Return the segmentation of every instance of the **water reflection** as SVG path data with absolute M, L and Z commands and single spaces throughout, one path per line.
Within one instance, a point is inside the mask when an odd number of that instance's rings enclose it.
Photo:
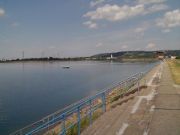
M 13 131 L 21 127 L 37 120 L 49 114 L 86 96 L 95 94 L 98 91 L 102 89 L 107 87 L 115 82 L 118 82 L 135 73 L 140 72 L 153 66 L 153 63 L 124 63 L 85 61 L 79 62 L 32 62 L 14 63 L 0 64 L 0 111 L 3 110 L 1 114 L 1 122 L 0 131 L 5 134 Z M 66 70 L 61 67 L 65 65 L 72 67 Z

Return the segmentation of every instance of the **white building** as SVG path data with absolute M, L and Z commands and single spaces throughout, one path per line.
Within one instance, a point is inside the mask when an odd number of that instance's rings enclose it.
M 112 53 L 111 56 L 106 58 L 108 60 L 116 59 L 116 57 L 113 57 Z
M 176 56 L 171 56 L 171 59 L 176 59 Z

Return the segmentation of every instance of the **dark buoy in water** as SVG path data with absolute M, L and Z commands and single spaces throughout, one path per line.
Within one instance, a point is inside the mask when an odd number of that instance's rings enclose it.
M 67 66 L 64 66 L 61 68 L 65 69 L 69 69 L 71 67 Z

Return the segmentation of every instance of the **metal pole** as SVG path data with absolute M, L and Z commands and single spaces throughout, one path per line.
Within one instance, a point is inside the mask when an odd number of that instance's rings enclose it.
M 80 111 L 80 107 L 78 107 L 77 115 L 78 119 L 78 135 L 80 135 L 81 122 Z
M 48 118 L 48 134 L 49 132 L 49 116 Z
M 61 126 L 63 127 L 61 127 L 62 133 L 61 131 L 62 135 L 65 135 L 66 133 L 65 120 L 65 114 L 63 114 L 62 118 L 63 116 L 62 120 L 63 118 L 63 122 Z M 60 133 L 60 135 L 61 135 L 61 134 Z
M 52 125 L 54 125 L 54 121 L 55 123 L 54 118 L 54 114 L 52 120 L 53 118 L 53 122 Z M 54 127 L 52 131 L 53 131 L 54 134 Z
M 137 81 L 138 93 L 139 96 L 140 88 L 140 82 L 139 77 L 134 77 Z
M 138 78 L 138 96 L 140 93 L 140 83 Z
M 144 76 L 144 84 L 146 87 L 147 83 L 146 78 Z
M 102 101 L 103 107 L 102 105 L 103 112 L 106 112 L 106 102 L 105 91 L 102 95 Z
M 90 118 L 90 125 L 92 125 L 92 100 L 89 101 L 90 103 L 89 102 L 90 106 L 90 113 L 89 118 L 90 116 L 89 120 Z

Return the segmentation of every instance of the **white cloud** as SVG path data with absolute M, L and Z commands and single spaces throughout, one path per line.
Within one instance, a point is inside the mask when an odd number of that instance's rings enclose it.
M 138 27 L 134 29 L 135 34 L 137 38 L 139 38 L 143 37 L 145 32 L 148 28 L 149 27 L 141 26 L 143 27 Z
M 93 29 L 99 28 L 98 27 L 97 23 L 95 23 L 91 21 L 87 21 L 82 24 L 86 25 L 88 28 Z
M 106 1 L 104 0 L 93 0 L 90 2 L 90 6 L 93 7 L 102 3 Z
M 148 4 L 161 3 L 165 2 L 167 0 L 136 0 L 139 2 L 137 3 L 144 4 Z
M 175 27 L 180 26 L 180 10 L 176 9 L 177 10 L 170 11 L 165 13 L 163 18 L 157 19 L 156 21 L 156 25 L 164 29 L 167 29 L 164 31 L 169 32 L 168 29 Z
M 129 47 L 127 45 L 123 45 L 122 47 L 121 45 L 121 49 L 127 49 Z
M 111 5 L 107 4 L 101 7 L 99 7 L 94 11 L 90 11 L 85 14 L 84 17 L 88 17 L 92 20 L 98 20 L 103 19 L 111 21 L 115 21 L 122 20 L 136 16 L 141 15 L 144 11 L 144 5 L 139 4 L 141 5 L 131 6 L 125 5 L 121 7 L 122 6 L 115 5 Z
M 139 27 L 134 30 L 136 33 L 144 33 L 144 31 L 148 28 L 144 27 Z
M 0 8 L 0 16 L 3 16 L 5 13 L 4 9 Z
M 165 10 L 169 7 L 167 5 L 163 4 L 154 4 L 150 6 L 146 6 L 142 4 L 140 4 L 133 6 L 123 5 L 125 6 L 120 6 L 115 4 L 115 5 L 106 4 L 106 5 L 99 7 L 95 10 L 94 11 L 90 11 L 83 15 L 84 17 L 88 17 L 91 20 L 103 20 L 114 21 L 118 21 L 128 19 L 136 16 L 143 15 L 151 13 L 156 12 L 163 10 Z
M 49 49 L 55 49 L 57 47 L 53 46 L 49 46 Z
M 155 4 L 147 8 L 146 12 L 144 13 L 151 13 L 160 11 L 168 9 L 168 6 L 165 4 Z
M 149 43 L 146 47 L 146 49 L 155 49 L 156 45 L 155 43 Z
M 17 22 L 15 22 L 10 25 L 13 27 L 18 27 L 20 24 Z
M 104 45 L 103 44 L 102 42 L 98 42 L 100 43 L 96 44 L 96 47 L 100 47 Z
M 170 29 L 166 29 L 162 30 L 163 33 L 167 33 L 170 32 Z
M 151 25 L 150 21 L 145 21 L 140 24 L 142 25 L 140 25 L 133 30 L 133 33 L 134 31 L 136 35 L 141 37 L 142 36 L 144 36 L 145 31 L 146 31 L 150 28 L 152 24 Z M 136 34 L 136 33 L 137 33 L 138 34 Z

